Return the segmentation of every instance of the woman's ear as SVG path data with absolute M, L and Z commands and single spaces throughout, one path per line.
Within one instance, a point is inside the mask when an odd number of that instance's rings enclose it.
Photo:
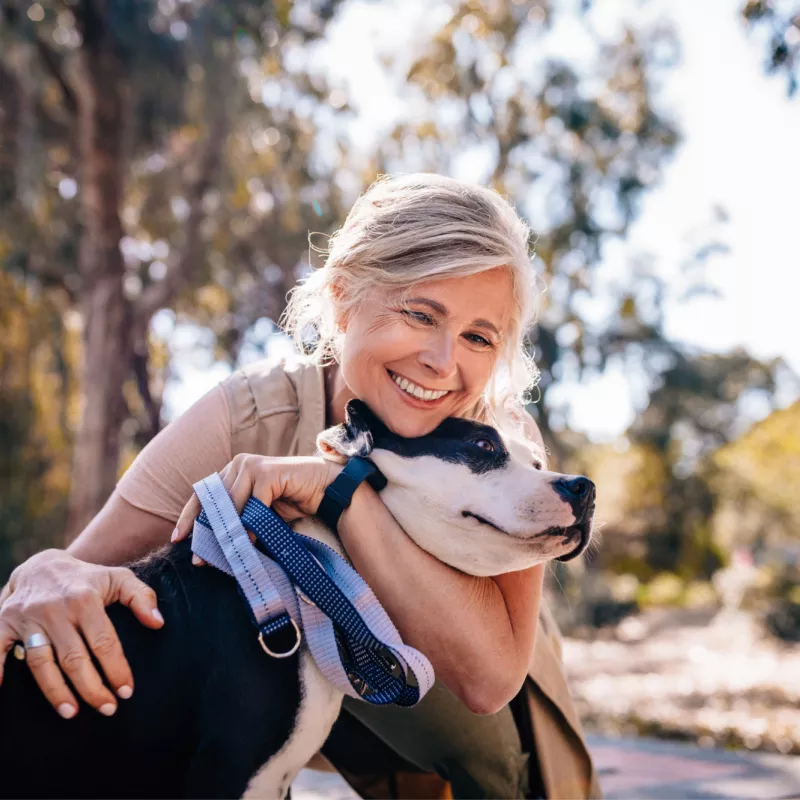
M 342 310 L 345 298 L 345 293 L 343 288 L 338 281 L 334 280 L 329 284 L 329 291 L 334 303 L 335 323 L 338 330 L 344 333 L 347 329 L 349 319 L 349 315 Z

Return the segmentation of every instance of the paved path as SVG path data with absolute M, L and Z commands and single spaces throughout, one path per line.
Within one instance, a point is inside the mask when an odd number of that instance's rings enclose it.
M 713 800 L 734 798 L 738 800 L 786 800 L 800 797 L 800 757 L 755 753 L 730 752 L 650 739 L 613 739 L 590 736 L 588 740 L 607 800 Z M 357 797 L 338 775 L 312 772 L 304 770 L 292 786 L 292 800 L 352 800 Z
M 723 798 L 770 800 L 800 797 L 800 757 L 711 749 L 651 739 L 608 739 L 589 736 L 588 740 L 606 797 L 611 800 L 677 800 Z

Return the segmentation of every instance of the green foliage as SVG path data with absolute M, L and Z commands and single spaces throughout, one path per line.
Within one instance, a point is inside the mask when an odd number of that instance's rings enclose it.
M 70 378 L 77 352 L 76 333 L 63 325 L 58 309 L 29 286 L 0 272 L 0 339 L 3 343 L 0 353 L 0 582 L 4 581 L 15 564 L 42 548 L 53 545 L 63 520 L 70 480 L 71 432 L 77 405 L 77 388 Z

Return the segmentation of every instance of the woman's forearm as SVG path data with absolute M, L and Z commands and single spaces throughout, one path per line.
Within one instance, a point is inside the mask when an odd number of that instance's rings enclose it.
M 174 523 L 130 505 L 115 491 L 103 508 L 67 549 L 70 554 L 84 561 L 111 566 L 127 563 L 145 555 L 168 542 Z
M 501 589 L 493 579 L 467 575 L 441 562 L 414 543 L 398 524 L 375 492 L 363 485 L 355 494 L 350 508 L 342 515 L 339 525 L 340 536 L 353 565 L 372 588 L 406 642 L 420 650 L 430 659 L 439 678 L 476 713 L 493 713 L 508 702 L 521 685 L 527 672 L 530 647 L 519 641 Z M 532 644 L 532 630 L 523 638 Z M 535 630 L 536 610 L 531 624 Z

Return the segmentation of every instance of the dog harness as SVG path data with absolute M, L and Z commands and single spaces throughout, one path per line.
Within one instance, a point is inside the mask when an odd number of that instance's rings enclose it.
M 342 693 L 376 705 L 415 706 L 435 682 L 432 665 L 422 653 L 403 643 L 399 633 L 367 584 L 341 556 L 322 542 L 295 532 L 275 512 L 254 497 L 249 498 L 240 518 L 219 475 L 215 473 L 193 485 L 203 510 L 193 524 L 192 551 L 211 565 L 234 577 L 249 607 L 262 648 L 272 657 L 287 657 L 297 652 L 304 634 L 310 652 L 322 674 Z M 275 643 L 288 633 L 293 635 L 293 644 L 284 650 Z M 246 529 L 253 532 L 266 555 L 251 542 Z

